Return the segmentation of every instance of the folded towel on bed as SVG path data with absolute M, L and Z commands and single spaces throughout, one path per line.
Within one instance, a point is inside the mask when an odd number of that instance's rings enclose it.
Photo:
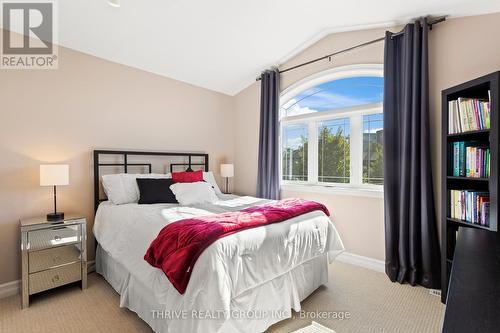
M 287 220 L 317 210 L 322 211 L 329 217 L 329 210 L 322 204 L 316 202 L 299 199 L 285 199 L 258 206 L 252 207 L 238 211 L 186 219 L 174 222 L 164 227 L 150 245 L 144 257 L 149 264 L 162 270 L 176 289 L 182 294 L 186 291 L 193 268 L 197 260 L 206 248 L 219 239 L 241 231 Z

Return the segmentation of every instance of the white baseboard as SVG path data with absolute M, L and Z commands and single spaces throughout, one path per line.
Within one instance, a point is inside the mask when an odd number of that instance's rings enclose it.
M 87 272 L 88 274 L 94 272 L 95 270 L 95 260 L 92 260 L 87 262 Z
M 339 255 L 336 259 L 341 262 L 351 264 L 383 273 L 385 272 L 385 262 L 381 260 L 371 258 L 354 254 L 348 252 L 344 252 Z
M 16 280 L 14 281 L 9 282 L 2 284 L 0 284 L 0 299 L 15 295 L 20 293 L 21 285 L 20 287 L 21 282 L 20 280 Z M 87 262 L 87 269 L 88 273 L 94 272 L 95 270 L 95 260 L 92 260 Z
M 16 280 L 14 281 L 8 282 L 0 285 L 0 299 L 15 295 L 20 293 L 20 280 Z

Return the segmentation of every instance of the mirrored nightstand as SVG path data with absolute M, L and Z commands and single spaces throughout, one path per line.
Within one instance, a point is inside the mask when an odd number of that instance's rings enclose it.
M 86 228 L 86 218 L 81 216 L 68 216 L 63 220 L 55 222 L 48 221 L 43 217 L 20 220 L 22 263 L 22 309 L 29 307 L 29 296 L 47 290 L 78 281 L 81 281 L 82 290 L 87 287 Z

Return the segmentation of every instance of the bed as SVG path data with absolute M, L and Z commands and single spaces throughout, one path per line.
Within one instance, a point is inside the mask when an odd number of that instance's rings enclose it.
M 129 163 L 139 167 L 146 165 L 146 172 L 151 172 L 152 167 L 146 163 L 130 163 L 130 154 L 143 156 L 150 155 L 146 152 L 98 151 L 97 157 L 94 151 L 94 167 L 97 171 L 96 203 L 97 209 L 93 231 L 98 244 L 96 252 L 96 269 L 120 295 L 120 306 L 135 311 L 156 333 L 182 332 L 263 332 L 271 325 L 292 315 L 291 310 L 300 311 L 300 302 L 328 280 L 328 265 L 344 248 L 338 233 L 330 220 L 323 212 L 315 211 L 282 222 L 242 231 L 220 239 L 211 245 L 202 253 L 193 269 L 188 287 L 183 295 L 174 288 L 162 270 L 151 266 L 143 258 L 148 247 L 165 225 L 183 219 L 240 210 L 245 208 L 263 204 L 266 200 L 246 196 L 242 197 L 217 193 L 218 201 L 190 206 L 175 204 L 162 204 L 142 205 L 135 203 L 116 205 L 101 198 L 99 187 L 99 167 L 123 167 Z M 208 155 L 195 156 L 185 153 L 186 162 L 171 162 L 174 166 L 186 168 L 201 167 L 208 172 Z M 99 159 L 100 154 L 123 156 L 120 162 L 102 163 Z M 204 162 L 193 162 L 196 157 L 205 158 Z

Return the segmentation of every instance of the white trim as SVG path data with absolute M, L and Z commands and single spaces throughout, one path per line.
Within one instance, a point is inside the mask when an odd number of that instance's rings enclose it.
M 325 82 L 347 78 L 361 76 L 383 77 L 383 64 L 377 64 L 373 63 L 371 64 L 361 64 L 340 66 L 319 72 L 306 77 L 296 82 L 281 92 L 280 99 L 280 106 L 284 104 L 289 100 L 299 93 L 304 90 Z
M 304 123 L 304 122 L 313 121 L 328 120 L 338 118 L 342 118 L 349 117 L 353 115 L 367 115 L 379 113 L 382 113 L 383 109 L 383 103 L 374 103 L 370 104 L 345 108 L 335 109 L 326 111 L 306 113 L 298 115 L 284 117 L 279 121 L 283 124 Z
M 87 274 L 89 274 L 95 271 L 96 267 L 95 266 L 95 260 L 90 260 L 92 261 L 87 261 Z
M 308 164 L 308 183 L 318 183 L 318 159 L 319 153 L 318 130 L 317 123 L 312 121 L 307 122 L 308 130 Z
M 14 281 L 8 282 L 0 285 L 0 299 L 12 296 L 20 293 L 20 280 L 16 280 Z
M 21 286 L 21 280 L 15 280 L 0 285 L 0 299 L 8 297 L 15 295 L 20 294 Z M 87 272 L 88 274 L 95 271 L 95 260 L 92 260 L 87 262 Z
M 359 196 L 363 197 L 382 198 L 384 197 L 383 187 L 375 185 L 365 185 L 358 187 L 353 186 L 349 186 L 349 184 L 335 185 L 313 184 L 309 184 L 305 182 L 302 184 L 296 183 L 298 182 L 288 183 L 282 181 L 280 188 L 282 192 L 283 191 L 303 192 L 308 193 L 316 193 L 332 195 Z
M 335 259 L 341 262 L 350 264 L 358 266 L 379 272 L 384 273 L 385 271 L 385 263 L 384 261 L 351 253 L 347 252 L 343 252 Z
M 350 135 L 350 167 L 350 184 L 355 187 L 362 187 L 363 171 L 363 115 L 362 114 L 354 114 L 349 117 Z M 378 111 L 382 114 L 382 108 Z
M 298 185 L 302 186 L 294 189 L 309 192 L 355 195 L 373 196 L 374 192 L 383 192 L 382 186 L 376 186 L 362 183 L 363 153 L 363 129 L 362 116 L 372 114 L 383 113 L 383 106 L 381 102 L 371 104 L 311 113 L 280 118 L 279 147 L 279 172 L 280 186 L 287 185 Z M 325 120 L 339 119 L 342 118 L 349 118 L 351 130 L 350 161 L 350 184 L 336 183 L 322 183 L 318 181 L 318 132 L 317 127 L 319 122 Z M 302 124 L 308 127 L 308 177 L 306 182 L 290 181 L 284 181 L 281 164 L 283 159 L 283 127 L 292 124 Z M 280 108 L 299 93 L 313 86 L 326 82 L 334 81 L 343 78 L 363 76 L 383 77 L 383 64 L 359 64 L 338 67 L 316 73 L 300 80 L 283 91 L 280 98 Z M 381 197 L 378 193 L 374 196 Z

